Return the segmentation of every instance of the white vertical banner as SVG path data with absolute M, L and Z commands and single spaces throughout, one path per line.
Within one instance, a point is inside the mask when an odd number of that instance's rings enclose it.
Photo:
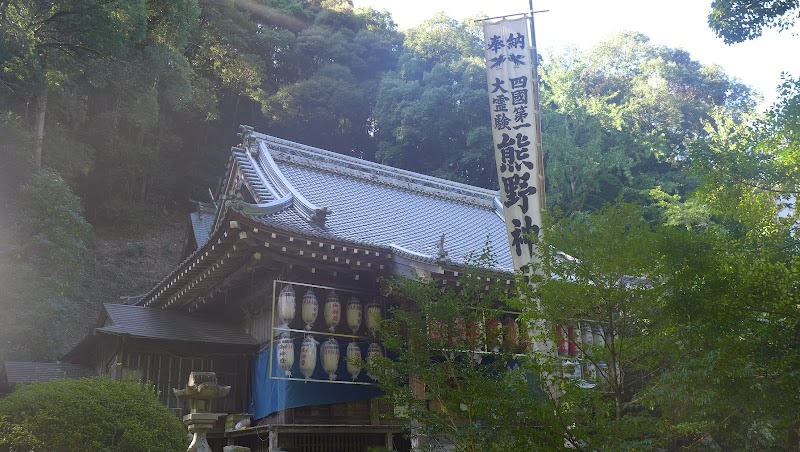
M 534 245 L 527 235 L 540 233 L 542 223 L 541 214 L 544 190 L 542 182 L 543 168 L 539 168 L 542 161 L 540 142 L 535 91 L 538 81 L 534 79 L 532 59 L 536 57 L 530 46 L 529 31 L 529 19 L 524 16 L 513 20 L 502 19 L 493 22 L 489 20 L 483 21 L 490 114 L 492 119 L 493 143 L 504 214 L 514 266 L 517 271 L 531 263 Z

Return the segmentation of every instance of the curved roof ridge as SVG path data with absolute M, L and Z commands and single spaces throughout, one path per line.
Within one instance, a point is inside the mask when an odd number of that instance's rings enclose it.
M 264 141 L 259 141 L 254 151 L 258 156 L 258 162 L 261 169 L 266 177 L 266 181 L 274 187 L 281 197 L 291 195 L 292 206 L 309 222 L 319 225 L 324 225 L 327 216 L 330 212 L 330 209 L 323 207 L 319 207 L 312 203 L 301 194 L 288 180 L 283 174 L 273 159 Z
M 481 206 L 489 209 L 494 208 L 494 199 L 500 192 L 409 171 L 341 154 L 259 133 L 253 131 L 252 136 L 261 143 L 265 143 L 271 157 L 277 160 L 338 173 L 351 177 L 355 177 L 377 183 L 416 192 L 420 192 L 433 196 Z

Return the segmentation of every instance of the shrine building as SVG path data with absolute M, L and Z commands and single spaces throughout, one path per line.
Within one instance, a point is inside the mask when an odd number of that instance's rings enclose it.
M 104 304 L 97 326 L 57 364 L 40 370 L 64 377 L 92 374 L 154 382 L 163 403 L 179 415 L 186 414 L 186 406 L 173 395 L 172 388 L 184 388 L 190 371 L 214 371 L 221 385 L 231 385 L 231 392 L 212 407 L 222 418 L 220 429 L 208 435 L 214 451 L 224 445 L 244 445 L 255 451 L 366 451 L 370 446 L 409 451 L 410 446 L 399 424 L 391 419 L 392 408 L 374 398 L 381 394 L 370 375 L 346 358 L 371 356 L 383 352 L 374 324 L 395 301 L 381 292 L 381 282 L 396 275 L 429 277 L 446 287 L 456 287 L 469 259 L 488 247 L 497 264 L 488 274 L 494 281 L 513 287 L 513 266 L 498 192 L 407 171 L 264 135 L 243 126 L 242 143 L 232 149 L 227 169 L 211 203 L 200 203 L 190 217 L 189 234 L 182 262 L 144 295 L 130 299 L 126 304 Z M 29 364 L 6 363 L 6 387 L 25 379 L 17 374 Z M 250 417 L 250 427 L 233 429 L 233 421 Z M 229 426 L 221 426 L 228 413 Z

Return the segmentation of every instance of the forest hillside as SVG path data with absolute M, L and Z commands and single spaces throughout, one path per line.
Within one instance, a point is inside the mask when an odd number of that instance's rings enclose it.
M 469 184 L 498 189 L 488 105 L 483 38 L 479 23 L 437 15 L 414 28 L 400 32 L 388 12 L 354 7 L 349 0 L 0 0 L 0 360 L 56 360 L 89 329 L 102 304 L 143 293 L 155 285 L 180 260 L 188 212 L 217 188 L 241 123 L 267 134 L 359 158 Z M 659 429 L 646 444 L 696 444 L 712 431 L 723 446 L 746 444 L 746 450 L 799 448 L 800 322 L 798 215 L 795 205 L 800 186 L 800 79 L 785 73 L 777 102 L 764 112 L 754 110 L 760 95 L 714 65 L 703 65 L 684 50 L 653 44 L 646 35 L 628 30 L 583 51 L 568 50 L 539 62 L 548 226 L 553 246 L 587 263 L 597 258 L 596 276 L 646 274 L 664 288 L 627 318 L 630 337 L 645 339 L 634 385 L 617 391 L 612 418 L 636 434 L 639 416 L 658 416 Z M 709 27 L 728 44 L 754 38 L 767 28 L 787 29 L 799 15 L 797 1 L 715 0 L 709 10 Z M 543 296 L 570 308 L 542 312 L 579 318 L 625 315 L 630 305 L 588 303 L 587 297 L 559 287 Z M 586 435 L 617 430 L 586 421 Z M 603 231 L 631 246 L 625 250 L 603 239 Z M 643 240 L 629 241 L 635 231 Z

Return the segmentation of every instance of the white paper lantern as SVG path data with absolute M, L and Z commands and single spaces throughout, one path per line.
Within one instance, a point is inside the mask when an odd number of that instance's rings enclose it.
M 590 346 L 594 344 L 592 329 L 591 325 L 587 323 L 583 323 L 581 327 L 581 334 L 582 334 L 581 338 L 583 346 Z
M 335 292 L 331 291 L 325 302 L 324 311 L 325 322 L 330 332 L 334 332 L 336 327 L 340 323 L 341 315 L 341 304 Z
M 284 371 L 286 377 L 291 377 L 291 369 L 294 363 L 295 356 L 294 353 L 294 345 L 293 340 L 287 337 L 284 337 L 278 340 L 277 351 L 277 358 L 279 367 Z
M 577 360 L 564 359 L 562 362 L 562 370 L 563 376 L 567 378 L 578 379 L 580 378 L 580 364 Z
M 587 360 L 583 364 L 583 378 L 586 382 L 591 383 L 595 383 L 596 379 L 596 370 L 595 365 L 591 362 Z
M 608 365 L 603 362 L 598 362 L 596 369 L 596 378 L 597 382 L 600 386 L 607 384 L 611 376 L 609 372 Z
M 359 346 L 356 342 L 352 342 L 348 344 L 346 352 L 347 364 L 347 371 L 352 376 L 352 380 L 356 380 L 362 369 L 361 360 L 362 355 L 361 350 Z
M 366 322 L 367 329 L 371 332 L 374 337 L 381 321 L 382 317 L 381 308 L 379 304 L 372 303 L 365 306 Z
M 338 343 L 335 339 L 331 338 L 322 344 L 320 351 L 323 369 L 327 372 L 330 380 L 336 380 L 336 372 L 339 364 L 340 356 L 340 348 Z
M 278 317 L 283 327 L 288 327 L 289 323 L 294 320 L 296 309 L 296 298 L 295 293 L 291 285 L 286 285 L 281 291 L 278 298 Z
M 302 299 L 302 318 L 306 325 L 305 330 L 311 330 L 318 316 L 318 301 L 316 296 L 310 288 Z
M 374 363 L 375 358 L 383 356 L 382 349 L 378 343 L 373 342 L 368 346 L 367 357 L 367 363 L 370 364 Z M 378 379 L 374 376 L 368 373 L 368 376 L 374 380 Z
M 593 336 L 594 340 L 594 345 L 601 347 L 605 347 L 605 343 L 604 328 L 600 325 L 594 325 L 594 332 Z
M 302 343 L 300 351 L 300 362 L 299 366 L 301 372 L 307 380 L 311 377 L 315 369 L 317 361 L 317 346 L 318 342 L 312 336 L 308 336 Z
M 356 335 L 361 326 L 362 320 L 362 315 L 361 304 L 359 300 L 355 297 L 351 297 L 347 303 L 346 313 L 347 325 L 352 331 L 354 335 Z

